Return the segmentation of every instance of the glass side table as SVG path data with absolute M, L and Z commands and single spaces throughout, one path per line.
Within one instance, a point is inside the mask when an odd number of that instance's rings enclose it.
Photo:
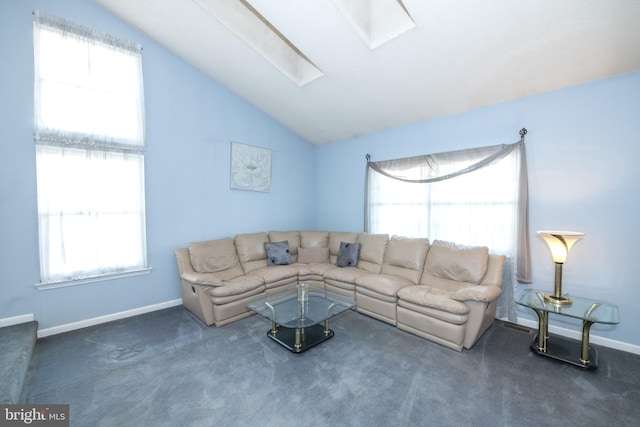
M 596 369 L 598 364 L 598 355 L 597 350 L 589 347 L 589 335 L 591 326 L 595 323 L 608 324 L 619 324 L 619 312 L 617 306 L 605 302 L 582 297 L 572 296 L 572 303 L 568 305 L 558 305 L 544 301 L 544 292 L 539 290 L 527 289 L 519 295 L 516 302 L 520 305 L 533 309 L 538 317 L 538 331 L 530 347 L 532 351 L 540 355 L 549 357 L 578 366 L 584 369 Z M 553 313 L 582 320 L 583 324 L 581 342 L 558 336 L 549 336 L 548 330 L 549 322 L 549 313 Z

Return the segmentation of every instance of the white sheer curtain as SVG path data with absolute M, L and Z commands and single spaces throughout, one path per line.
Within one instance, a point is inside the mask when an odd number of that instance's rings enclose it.
M 516 320 L 516 308 L 514 297 L 516 281 L 531 283 L 529 258 L 527 173 L 524 141 L 509 145 L 502 145 L 377 162 L 369 162 L 367 168 L 367 182 L 365 230 L 374 233 L 384 233 L 447 240 L 462 244 L 488 246 L 491 252 L 507 255 L 503 284 L 503 292 L 498 303 L 498 316 Z
M 34 93 L 41 278 L 43 284 L 66 281 L 147 268 L 144 199 L 144 97 L 140 46 L 36 10 L 34 25 Z

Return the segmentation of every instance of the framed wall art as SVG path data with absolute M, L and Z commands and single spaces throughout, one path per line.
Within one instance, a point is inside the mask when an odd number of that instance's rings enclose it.
M 249 145 L 236 142 L 231 142 L 231 153 L 230 186 L 231 189 L 263 192 L 270 192 L 271 180 L 271 150 L 264 148 Z

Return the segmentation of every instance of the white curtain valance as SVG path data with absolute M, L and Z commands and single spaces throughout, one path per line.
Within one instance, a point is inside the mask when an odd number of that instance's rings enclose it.
M 36 130 L 34 136 L 36 144 L 72 148 L 82 148 L 116 152 L 145 152 L 145 140 L 144 99 L 141 46 L 137 43 L 119 38 L 40 11 L 34 11 L 34 98 Z
M 61 31 L 67 33 L 73 34 L 79 37 L 122 49 L 127 50 L 133 53 L 139 53 L 143 50 L 141 44 L 117 37 L 88 27 L 82 26 L 62 18 L 38 10 L 34 11 L 35 22 Z
M 368 166 L 379 173 L 391 178 L 407 182 L 424 183 L 436 182 L 448 179 L 477 170 L 493 163 L 505 157 L 513 151 L 520 148 L 520 143 L 505 145 L 499 145 L 455 151 L 410 157 L 376 162 L 369 162 Z

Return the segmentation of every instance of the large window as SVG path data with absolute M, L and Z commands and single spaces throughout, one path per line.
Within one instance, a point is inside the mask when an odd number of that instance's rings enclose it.
M 467 245 L 480 244 L 491 247 L 496 253 L 510 252 L 515 230 L 513 226 L 517 202 L 517 174 L 516 163 L 509 158 L 471 174 L 463 174 L 450 179 L 432 182 L 409 182 L 374 172 L 369 174 L 370 186 L 369 199 L 370 221 L 370 230 L 374 233 L 383 233 L 448 240 Z M 418 176 L 421 165 L 413 165 L 405 171 L 404 176 Z M 457 162 L 452 161 L 446 167 L 456 168 Z
M 465 245 L 489 246 L 490 252 L 507 256 L 504 292 L 498 307 L 498 317 L 514 318 L 516 309 L 513 294 L 516 280 L 530 283 L 528 238 L 526 161 L 523 142 L 514 144 L 488 147 L 378 162 L 369 162 L 367 170 L 367 206 L 365 230 L 372 233 L 384 233 L 415 237 L 427 237 L 432 241 L 438 239 L 450 241 Z
M 41 284 L 59 283 L 147 269 L 144 197 L 144 104 L 141 53 L 140 46 L 41 12 L 36 12 L 34 26 L 34 93 Z

